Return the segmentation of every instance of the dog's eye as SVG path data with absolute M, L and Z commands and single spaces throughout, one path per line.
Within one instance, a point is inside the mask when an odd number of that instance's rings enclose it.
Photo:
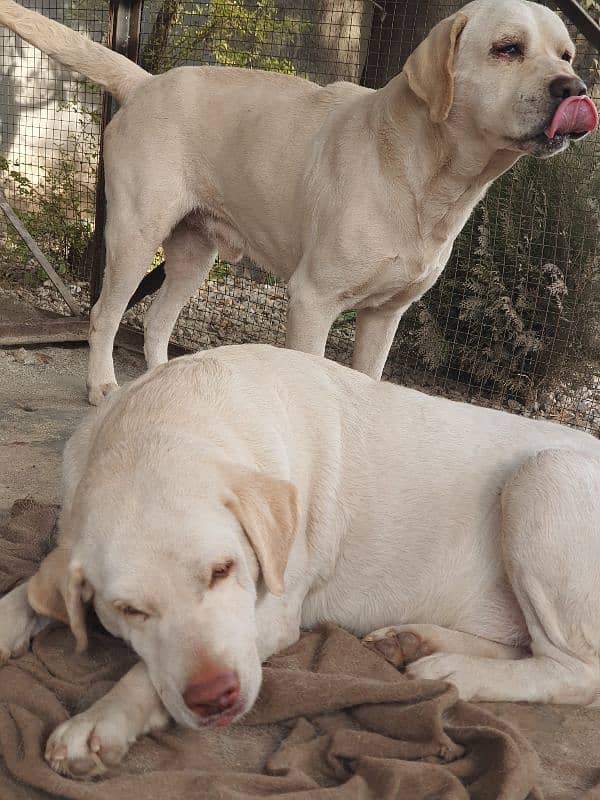
M 229 560 L 222 564 L 215 566 L 212 571 L 211 580 L 211 587 L 217 582 L 225 578 L 229 575 L 234 564 L 233 560 Z
M 122 605 L 117 605 L 118 610 L 125 616 L 130 617 L 134 617 L 140 620 L 144 620 L 148 618 L 148 614 L 130 605 L 124 604 Z
M 515 58 L 523 55 L 523 47 L 518 43 L 512 42 L 514 43 L 505 43 L 496 45 L 492 48 L 492 52 L 498 57 L 505 58 Z
M 566 61 L 570 63 L 572 59 L 572 55 L 567 51 L 566 51 L 561 55 L 562 60 Z

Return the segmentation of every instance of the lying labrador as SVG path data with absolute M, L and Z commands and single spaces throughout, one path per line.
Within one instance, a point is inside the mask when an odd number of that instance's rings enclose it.
M 0 600 L 0 651 L 7 655 L 25 647 L 33 633 L 54 617 L 70 624 L 80 650 L 86 646 L 85 604 L 91 602 L 106 629 L 129 642 L 142 659 L 105 697 L 55 730 L 47 744 L 46 759 L 59 771 L 91 775 L 120 760 L 137 736 L 164 725 L 170 717 L 189 727 L 224 725 L 238 719 L 252 707 L 261 685 L 261 661 L 297 640 L 301 628 L 329 620 L 375 642 L 390 636 L 411 675 L 452 681 L 464 699 L 590 704 L 600 684 L 600 442 L 581 431 L 437 398 L 372 379 L 323 359 L 255 344 L 222 348 L 172 361 L 118 392 L 81 426 L 65 448 L 64 497 L 59 544 L 32 579 Z
M 123 106 L 106 130 L 104 148 L 107 199 L 106 270 L 102 293 L 90 316 L 89 402 L 96 404 L 116 386 L 112 357 L 113 339 L 126 306 L 161 244 L 166 256 L 166 279 L 145 321 L 145 351 L 149 368 L 166 361 L 169 336 L 181 308 L 208 273 L 217 253 L 232 262 L 246 255 L 271 272 L 287 280 L 290 295 L 286 346 L 322 356 L 331 324 L 343 309 L 358 309 L 353 367 L 379 379 L 402 312 L 434 284 L 449 258 L 453 241 L 492 181 L 524 155 L 551 156 L 597 126 L 597 111 L 571 66 L 575 48 L 560 18 L 544 6 L 520 0 L 476 0 L 438 25 L 408 59 L 403 72 L 378 92 L 344 82 L 322 87 L 294 76 L 222 67 L 178 68 L 153 77 L 125 58 L 9 0 L 0 0 L 0 23 L 113 94 Z

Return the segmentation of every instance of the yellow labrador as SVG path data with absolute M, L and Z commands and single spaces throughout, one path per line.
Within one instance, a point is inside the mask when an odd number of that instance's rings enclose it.
M 238 719 L 252 707 L 261 685 L 261 661 L 297 639 L 300 629 L 328 620 L 376 640 L 392 633 L 400 644 L 410 638 L 413 675 L 454 681 L 464 699 L 589 704 L 600 687 L 600 443 L 590 435 L 560 426 L 437 398 L 371 379 L 321 358 L 259 345 L 242 345 L 178 359 L 151 372 L 114 395 L 86 420 L 68 443 L 64 464 L 64 499 L 59 544 L 32 579 L 0 600 L 0 652 L 9 655 L 26 646 L 32 633 L 53 617 L 69 623 L 81 649 L 86 646 L 85 604 L 91 601 L 106 629 L 129 642 L 142 660 L 103 698 L 53 731 L 45 755 L 54 769 L 93 775 L 119 760 L 138 736 L 173 719 L 187 727 L 222 725 Z
M 437 25 L 408 60 L 403 71 L 379 92 L 342 82 L 322 87 L 296 77 L 222 67 L 177 68 L 157 77 L 75 32 L 7 0 L 0 0 L 0 21 L 46 53 L 104 87 L 123 104 L 105 133 L 105 152 L 108 212 L 106 231 L 107 263 L 102 295 L 92 311 L 88 384 L 90 402 L 96 404 L 116 386 L 112 360 L 113 339 L 126 306 L 160 244 L 166 255 L 166 280 L 146 319 L 145 350 L 149 368 L 166 361 L 168 340 L 180 309 L 208 273 L 217 252 L 230 261 L 248 255 L 267 270 L 287 280 L 290 294 L 286 346 L 315 354 L 323 354 L 330 326 L 342 309 L 358 309 L 353 367 L 379 379 L 401 314 L 436 281 L 448 259 L 455 238 L 492 181 L 524 155 L 551 156 L 597 126 L 597 112 L 571 65 L 575 48 L 560 18 L 544 6 L 520 0 L 477 0 Z

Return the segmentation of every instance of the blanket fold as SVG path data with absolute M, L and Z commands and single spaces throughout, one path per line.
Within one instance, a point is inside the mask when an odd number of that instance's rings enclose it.
M 300 800 L 467 800 L 541 800 L 535 785 L 539 759 L 528 741 L 510 725 L 477 706 L 459 701 L 455 688 L 448 683 L 408 680 L 388 662 L 342 629 L 327 625 L 303 635 L 295 645 L 267 660 L 259 701 L 242 723 L 223 729 L 196 732 L 174 726 L 138 741 L 120 766 L 94 782 L 75 781 L 52 772 L 42 757 L 46 739 L 54 727 L 104 694 L 136 660 L 126 646 L 95 625 L 91 630 L 89 650 L 77 656 L 72 636 L 66 628 L 56 624 L 37 636 L 30 651 L 8 662 L 0 671 L 0 800 L 46 800 L 51 797 L 78 800 L 215 800 L 272 797 Z M 0 592 L 6 592 L 31 574 L 52 545 L 58 510 L 29 500 L 16 502 L 9 517 L 0 526 Z

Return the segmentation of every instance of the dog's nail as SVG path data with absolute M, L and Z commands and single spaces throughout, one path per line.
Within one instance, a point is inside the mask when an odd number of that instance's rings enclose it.
M 64 760 L 67 756 L 67 749 L 65 745 L 60 745 L 54 748 L 50 755 L 52 759 L 57 761 Z
M 101 742 L 97 736 L 94 734 L 90 737 L 89 746 L 92 752 L 97 753 L 101 750 Z
M 367 635 L 369 636 L 364 637 L 363 641 L 365 642 L 369 642 L 373 641 L 373 636 L 371 635 Z
M 396 634 L 395 630 L 390 630 L 386 632 L 385 637 L 386 638 L 392 638 L 396 636 Z

